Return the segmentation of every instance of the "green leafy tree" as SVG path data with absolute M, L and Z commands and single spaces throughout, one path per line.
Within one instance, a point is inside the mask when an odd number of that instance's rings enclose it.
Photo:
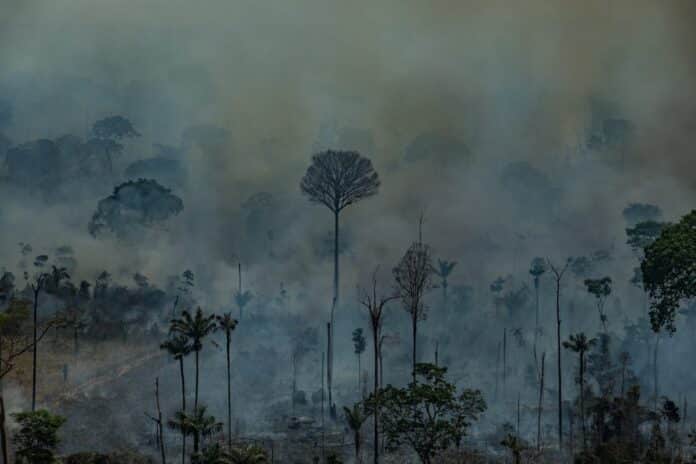
M 671 333 L 675 332 L 675 318 L 677 310 L 682 302 L 692 299 L 696 296 L 696 209 L 676 223 L 664 226 L 659 237 L 644 249 L 644 257 L 641 263 L 641 270 L 643 277 L 643 286 L 651 301 L 649 313 L 652 327 L 655 332 L 665 329 Z
M 170 327 L 170 333 L 174 334 L 178 334 L 188 339 L 195 356 L 195 385 L 194 410 L 198 409 L 199 385 L 199 354 L 202 349 L 204 338 L 216 330 L 215 315 L 209 315 L 207 317 L 199 306 L 193 316 L 187 309 L 183 311 L 180 318 L 172 319 Z
M 604 309 L 606 301 L 612 290 L 612 280 L 609 276 L 596 279 L 589 279 L 583 280 L 588 293 L 589 293 L 595 297 L 601 324 L 605 333 L 607 332 L 607 317 Z
M 585 451 L 587 446 L 586 433 L 585 406 L 585 356 L 589 349 L 596 344 L 596 339 L 588 339 L 584 333 L 577 333 L 579 334 L 570 335 L 569 340 L 563 342 L 563 347 L 577 353 L 579 357 L 579 375 L 578 379 L 580 398 L 581 425 L 583 440 L 583 451 Z
M 54 462 L 54 452 L 59 443 L 58 431 L 65 421 L 65 418 L 52 414 L 44 409 L 28 412 L 23 412 L 12 414 L 13 418 L 19 423 L 19 430 L 15 433 L 13 441 L 15 442 L 17 459 L 21 462 L 32 464 L 50 464 Z
M 366 347 L 366 339 L 363 333 L 363 328 L 355 328 L 352 334 L 352 340 L 354 348 L 354 353 L 356 354 L 358 363 L 358 389 L 360 389 L 361 381 L 361 354 L 365 351 Z
M 380 415 L 388 449 L 396 449 L 404 445 L 410 446 L 416 453 L 424 464 L 431 464 L 442 451 L 460 444 L 472 422 L 476 421 L 486 408 L 486 404 L 480 391 L 468 389 L 458 393 L 455 385 L 445 380 L 446 368 L 426 363 L 417 363 L 415 371 L 418 381 L 411 382 L 407 388 L 399 388 L 389 385 L 380 391 Z M 369 397 L 366 403 L 372 412 L 374 410 L 373 397 Z
M 231 313 L 224 313 L 226 314 L 216 316 L 217 326 L 218 330 L 222 331 L 225 335 L 227 382 L 227 411 L 228 445 L 231 446 L 231 377 L 230 354 L 231 340 L 232 332 L 236 329 L 238 322 L 236 319 L 232 318 Z

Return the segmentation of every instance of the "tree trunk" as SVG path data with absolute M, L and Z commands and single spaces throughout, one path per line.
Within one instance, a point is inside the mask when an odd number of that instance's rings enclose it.
M 181 379 L 182 405 L 182 411 L 186 411 L 186 399 L 185 386 L 184 363 L 183 356 L 179 358 L 180 372 Z M 182 464 L 185 464 L 186 448 L 186 433 L 182 429 Z
M 561 335 L 560 330 L 561 326 L 560 311 L 560 278 L 556 278 L 556 307 L 557 329 L 557 365 L 558 387 L 558 426 L 559 450 L 562 454 L 563 442 L 562 417 L 563 414 L 562 409 L 562 377 L 561 346 Z
M 580 401 L 582 434 L 583 446 L 583 451 L 587 452 L 586 437 L 585 408 L 584 407 L 584 351 L 580 351 Z
M 231 451 L 231 381 L 230 358 L 230 336 L 229 331 L 226 335 L 226 347 L 227 369 L 227 398 L 228 440 L 228 447 Z
M 535 366 L 538 372 L 537 344 L 538 339 L 539 319 L 539 278 L 535 276 L 534 280 L 535 292 L 535 328 L 534 332 L 533 353 L 535 362 Z
M 381 357 L 379 341 L 379 321 L 372 320 L 372 325 L 374 356 L 374 416 L 373 420 L 374 426 L 374 453 L 374 464 L 378 464 L 379 460 L 379 433 L 378 429 L 379 417 L 379 387 L 381 379 L 379 372 L 381 365 L 380 359 Z
M 540 451 L 541 447 L 541 423 L 542 411 L 543 399 L 544 385 L 545 363 L 545 354 L 546 353 L 542 354 L 541 363 L 540 385 L 539 392 L 538 412 L 537 417 L 537 451 Z
M 199 352 L 197 349 L 195 352 L 195 385 L 194 408 L 194 414 L 196 414 L 198 409 L 199 386 Z
M 418 313 L 417 312 L 417 308 L 414 308 L 412 320 L 412 354 L 413 368 L 412 375 L 414 385 L 416 382 L 416 374 L 417 352 L 417 325 L 418 321 L 417 317 Z
M 337 210 L 334 215 L 335 217 L 334 240 L 334 299 L 336 305 L 339 299 L 339 213 Z M 332 310 L 331 321 L 333 327 L 334 319 L 333 308 Z
M 327 380 L 328 400 L 329 414 L 331 418 L 332 404 L 332 339 L 331 335 L 332 329 L 332 324 L 330 321 L 327 325 Z M 333 306 L 332 308 L 332 316 L 333 314 Z
M 659 334 L 656 335 L 653 353 L 653 367 L 654 389 L 654 410 L 657 411 L 658 398 L 659 394 L 658 377 L 658 366 L 657 362 L 658 354 Z
M 38 298 L 40 290 L 40 283 L 37 282 L 34 292 L 33 317 L 33 352 L 32 375 L 32 404 L 31 409 L 33 413 L 36 408 L 37 366 L 37 350 L 38 346 L 37 341 L 38 317 Z
M 0 428 L 1 436 L 0 443 L 2 450 L 3 464 L 9 464 L 8 451 L 7 435 L 6 424 L 6 414 L 4 402 L 4 395 L 0 390 Z
M 359 352 L 357 356 L 358 360 L 358 390 L 360 393 L 361 387 L 361 355 Z
M 155 391 L 157 411 L 157 422 L 159 441 L 160 449 L 162 464 L 166 464 L 165 446 L 164 444 L 163 429 L 162 414 L 160 406 L 159 391 L 159 381 L 156 377 L 155 386 Z

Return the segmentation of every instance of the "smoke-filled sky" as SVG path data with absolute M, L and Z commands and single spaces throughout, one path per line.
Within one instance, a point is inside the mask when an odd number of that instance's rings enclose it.
M 191 146 L 184 150 L 189 182 L 181 192 L 185 211 L 146 249 L 90 238 L 85 226 L 103 192 L 37 210 L 19 198 L 4 199 L 5 257 L 10 260 L 20 236 L 49 248 L 60 242 L 72 242 L 91 273 L 107 255 L 114 267 L 128 268 L 134 262 L 152 274 L 178 267 L 206 267 L 222 300 L 239 256 L 262 280 L 270 274 L 252 268 L 258 257 L 245 255 L 240 206 L 251 194 L 265 190 L 278 196 L 287 217 L 280 245 L 290 258 L 275 270 L 273 280 L 306 280 L 303 285 L 328 289 L 330 283 L 298 278 L 301 272 L 330 270 L 330 260 L 315 262 L 312 242 L 331 231 L 331 215 L 301 198 L 298 183 L 315 147 L 358 148 L 368 152 L 382 178 L 381 194 L 347 210 L 343 222 L 350 247 L 342 284 L 349 290 L 376 262 L 390 268 L 417 233 L 418 215 L 425 213 L 424 235 L 440 255 L 471 263 L 458 271 L 486 266 L 489 274 L 510 272 L 513 251 L 522 247 L 520 262 L 539 253 L 560 257 L 623 243 L 622 207 L 633 201 L 657 203 L 671 219 L 687 211 L 694 199 L 691 135 L 696 120 L 694 34 L 696 6 L 692 1 L 457 1 L 257 2 L 227 1 L 5 1 L 0 6 L 0 94 L 12 103 L 12 117 L 4 131 L 14 144 L 71 133 L 84 137 L 95 120 L 118 113 L 130 118 L 143 137 L 127 144 L 125 162 L 152 156 L 152 142 L 185 147 L 180 136 L 187 127 L 206 124 L 225 128 L 230 136 L 212 149 Z M 586 141 L 597 116 L 631 121 L 631 142 L 610 153 L 586 149 Z M 500 176 L 507 165 L 526 160 L 551 185 L 551 191 L 532 184 L 530 196 L 505 190 Z M 424 148 L 425 157 L 414 161 L 407 156 L 409 144 L 421 134 L 433 134 L 466 146 L 444 162 L 435 149 Z

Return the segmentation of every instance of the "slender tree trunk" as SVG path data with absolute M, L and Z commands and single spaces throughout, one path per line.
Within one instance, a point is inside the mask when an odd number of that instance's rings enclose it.
M 324 370 L 325 354 L 326 353 L 322 352 L 321 378 L 321 429 L 322 433 L 321 437 L 322 441 L 322 459 L 324 458 L 325 452 L 325 427 L 324 404 Z
M 507 360 L 507 330 L 508 329 L 504 328 L 503 339 L 503 363 L 502 382 L 502 386 L 503 400 L 505 400 L 506 394 L 506 382 Z
M 332 324 L 330 321 L 327 325 L 327 378 L 328 400 L 329 412 L 330 417 L 332 417 L 331 410 L 332 412 L 332 335 Z M 332 313 L 333 315 L 333 308 Z
M 339 213 L 337 209 L 334 215 L 334 259 L 334 299 L 336 305 L 339 298 Z M 333 310 L 332 308 L 331 321 L 333 327 L 334 317 Z
M 165 446 L 164 444 L 163 429 L 162 414 L 160 406 L 159 391 L 159 381 L 156 377 L 155 384 L 155 392 L 157 412 L 157 425 L 159 440 L 160 449 L 162 464 L 166 464 Z
M 539 397 L 537 419 L 537 451 L 540 451 L 541 447 L 541 421 L 542 413 L 543 401 L 545 366 L 545 353 L 543 353 L 541 359 L 541 371 L 540 378 Z
M 361 356 L 359 352 L 357 356 L 358 364 L 358 390 L 360 393 L 361 387 Z
M 186 411 L 186 393 L 185 386 L 184 363 L 183 356 L 179 358 L 180 373 L 181 381 L 182 405 L 182 411 Z M 185 464 L 186 448 L 186 433 L 182 429 L 182 464 Z
M 414 385 L 416 382 L 416 374 L 417 352 L 417 322 L 418 324 L 417 315 L 417 308 L 414 308 L 412 320 L 412 362 L 413 366 L 412 373 L 413 381 Z
M 658 398 L 659 394 L 658 377 L 658 365 L 657 360 L 658 356 L 659 334 L 655 334 L 655 341 L 653 353 L 653 366 L 654 388 L 654 410 L 657 411 Z
M 535 366 L 538 372 L 537 344 L 538 339 L 539 323 L 539 278 L 535 276 L 534 280 L 535 292 L 535 328 L 534 332 L 533 353 L 535 362 Z
M 195 350 L 195 385 L 194 408 L 194 414 L 196 414 L 198 409 L 199 387 L 199 350 Z
M 330 317 L 328 357 L 328 378 L 329 404 L 330 411 L 333 412 L 332 393 L 332 379 L 334 359 L 333 340 L 333 335 L 335 328 L 335 312 L 339 299 L 339 210 L 337 206 L 334 210 L 334 280 L 333 284 L 334 290 Z
M 4 402 L 4 396 L 1 390 L 0 393 L 0 426 L 1 438 L 0 443 L 2 450 L 3 464 L 8 464 L 10 463 L 8 455 L 7 431 L 6 428 L 6 412 Z
M 580 354 L 580 399 L 581 419 L 582 433 L 583 447 L 583 451 L 586 452 L 587 451 L 586 432 L 585 413 L 584 400 L 585 395 L 584 388 L 584 350 Z
M 561 346 L 561 330 L 560 307 L 560 278 L 556 278 L 556 302 L 557 336 L 557 366 L 558 388 L 558 426 L 559 450 L 562 454 L 563 446 L 563 432 L 562 421 L 563 417 L 562 404 L 562 377 Z
M 379 419 L 379 387 L 381 379 L 379 372 L 381 365 L 380 359 L 381 357 L 379 341 L 379 322 L 373 320 L 372 323 L 373 343 L 374 351 L 374 388 L 373 392 L 375 405 L 373 422 L 374 424 L 374 445 L 373 443 L 374 464 L 378 464 L 379 460 L 379 433 L 378 429 Z
M 32 404 L 31 409 L 33 413 L 36 408 L 37 373 L 37 352 L 38 346 L 37 341 L 38 319 L 38 300 L 40 289 L 40 283 L 37 283 L 34 292 L 33 317 L 33 352 L 32 375 Z
M 231 381 L 230 358 L 230 336 L 229 331 L 226 335 L 226 347 L 227 369 L 227 399 L 228 439 L 228 448 L 231 449 Z

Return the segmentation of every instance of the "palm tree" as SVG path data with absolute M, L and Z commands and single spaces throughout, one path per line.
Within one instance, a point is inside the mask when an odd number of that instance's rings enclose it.
M 182 411 L 186 411 L 186 394 L 184 368 L 184 358 L 191 353 L 192 348 L 187 337 L 182 335 L 171 337 L 160 345 L 160 348 L 167 351 L 174 359 L 179 361 L 181 382 L 182 404 Z M 182 432 L 182 464 L 185 462 L 186 448 L 186 434 Z
M 233 318 L 229 312 L 222 315 L 216 315 L 217 328 L 225 333 L 226 345 L 227 375 L 227 404 L 228 412 L 227 410 L 228 442 L 228 447 L 231 447 L 231 382 L 230 359 L 230 348 L 232 331 L 234 331 L 239 321 Z
M 588 339 L 584 333 L 581 332 L 574 335 L 570 335 L 569 340 L 563 342 L 563 347 L 579 354 L 579 379 L 580 399 L 581 419 L 583 439 L 583 450 L 586 450 L 586 428 L 585 419 L 584 394 L 585 353 L 596 344 L 596 338 Z
M 361 408 L 360 403 L 357 403 L 353 405 L 352 409 L 344 406 L 344 412 L 347 424 L 354 435 L 354 441 L 356 457 L 356 462 L 361 463 L 360 455 L 361 437 L 360 431 L 364 423 L 368 417 Z
M 547 261 L 549 267 L 554 275 L 556 300 L 556 330 L 557 370 L 558 388 L 557 392 L 558 408 L 558 425 L 559 449 L 563 449 L 563 435 L 562 420 L 563 414 L 562 391 L 562 369 L 561 346 L 561 329 L 560 306 L 560 292 L 562 279 L 565 273 L 572 262 L 572 258 L 568 258 L 562 267 L 556 267 L 548 258 Z
M 233 448 L 229 454 L 229 462 L 232 464 L 264 464 L 268 463 L 268 459 L 267 452 L 260 446 L 251 444 Z
M 216 421 L 215 417 L 206 415 L 207 411 L 207 407 L 203 405 L 194 408 L 193 412 L 189 413 L 185 411 L 177 411 L 174 418 L 169 421 L 169 427 L 175 430 L 180 431 L 186 436 L 190 435 L 193 436 L 194 448 L 194 454 L 198 453 L 202 440 L 222 431 L 222 423 Z
M 360 390 L 361 382 L 361 354 L 365 351 L 366 347 L 366 340 L 363 334 L 363 328 L 355 328 L 352 334 L 352 340 L 354 347 L 354 352 L 357 356 L 358 364 L 358 391 Z
M 195 384 L 194 411 L 198 409 L 199 386 L 199 353 L 202 349 L 202 340 L 216 329 L 215 319 L 215 315 L 205 316 L 202 310 L 199 306 L 193 316 L 187 309 L 183 311 L 180 318 L 171 320 L 170 333 L 180 334 L 188 339 L 192 350 L 195 354 Z

